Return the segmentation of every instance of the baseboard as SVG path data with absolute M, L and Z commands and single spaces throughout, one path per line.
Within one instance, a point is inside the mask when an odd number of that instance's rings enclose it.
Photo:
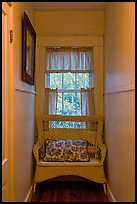
M 107 185 L 107 194 L 109 202 L 117 202 L 113 195 L 111 190 L 108 184 Z
M 28 193 L 24 202 L 30 202 L 32 197 L 33 189 L 33 187 L 31 186 Z

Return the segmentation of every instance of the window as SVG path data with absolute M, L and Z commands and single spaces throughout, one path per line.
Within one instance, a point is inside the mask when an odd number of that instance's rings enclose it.
M 73 47 L 69 48 L 63 47 L 49 47 L 51 48 L 46 48 L 46 63 L 45 86 L 49 91 L 50 93 L 50 90 L 57 90 L 57 95 L 52 96 L 52 104 L 55 99 L 54 107 L 53 105 L 51 109 L 56 109 L 56 111 L 54 110 L 53 112 L 60 115 L 82 115 L 82 101 L 81 90 L 91 90 L 91 88 L 94 88 L 94 83 L 93 60 L 93 52 L 92 48 L 87 47 L 85 48 Z M 47 95 L 48 101 L 51 98 Z M 47 104 L 51 105 L 51 100 Z

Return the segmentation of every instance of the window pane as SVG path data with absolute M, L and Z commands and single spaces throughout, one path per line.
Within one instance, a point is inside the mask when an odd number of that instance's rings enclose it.
M 76 87 L 77 89 L 84 88 L 89 88 L 90 85 L 89 80 L 89 73 L 77 73 Z
M 62 88 L 62 73 L 50 73 L 50 88 L 53 89 L 57 88 L 60 89 Z
M 64 89 L 80 90 L 78 89 L 83 88 L 88 88 L 93 87 L 93 83 L 94 75 L 93 73 L 64 73 Z
M 57 106 L 57 113 L 58 115 L 62 115 L 62 93 L 58 93 L 58 97 Z
M 84 129 L 88 126 L 86 126 L 86 122 L 79 122 L 65 121 L 51 121 L 50 125 L 50 129 L 59 128 L 79 128 Z
M 51 88 L 52 89 L 58 88 L 59 93 L 58 91 L 57 110 L 57 114 L 60 115 L 81 115 L 81 107 L 80 92 L 80 88 L 89 88 L 94 87 L 94 73 L 49 73 L 49 75 L 47 75 L 47 87 Z M 66 91 L 69 90 L 68 92 Z
M 77 113 L 76 111 L 77 114 L 75 115 L 81 115 L 81 103 L 80 92 L 78 93 L 76 93 L 76 105 Z
M 57 114 L 62 115 L 81 115 L 81 108 L 80 97 L 80 93 L 64 93 L 64 100 L 62 100 L 62 95 L 63 95 L 62 93 L 58 93 L 57 109 Z M 64 111 L 63 109 L 64 106 Z
M 81 111 L 80 100 L 80 93 L 64 93 L 64 115 L 81 115 Z
M 72 90 L 79 90 L 81 88 L 90 88 L 94 87 L 94 73 L 65 73 L 63 74 L 64 76 L 64 84 L 63 86 L 65 87 L 62 87 L 62 77 L 62 73 L 50 73 L 50 83 L 49 87 L 52 89 L 59 88 L 57 89 L 61 89 L 63 88 L 67 90 L 69 89 Z M 47 80 L 49 80 L 48 78 Z
M 75 115 L 75 105 L 74 98 L 74 94 L 69 93 L 65 93 L 64 96 L 64 115 Z
M 74 90 L 75 88 L 75 73 L 64 73 L 64 89 L 70 89 Z

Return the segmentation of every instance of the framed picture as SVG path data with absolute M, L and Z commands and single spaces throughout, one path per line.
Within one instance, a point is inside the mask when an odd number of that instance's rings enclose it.
M 35 58 L 36 40 L 36 33 L 25 11 L 24 14 L 22 24 L 22 80 L 31 85 L 34 85 L 35 81 L 34 77 L 35 75 Z

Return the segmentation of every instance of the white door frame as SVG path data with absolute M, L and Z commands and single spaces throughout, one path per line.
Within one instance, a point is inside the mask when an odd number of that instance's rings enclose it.
M 14 114 L 13 105 L 13 90 L 14 92 L 13 86 L 14 88 L 13 79 L 13 42 L 10 42 L 10 31 L 13 30 L 13 7 L 11 2 L 2 2 L 2 34 L 4 34 L 2 37 L 2 90 L 2 202 L 7 201 L 5 202 L 10 202 L 14 201 L 14 162 L 13 158 L 14 152 L 14 138 L 13 129 L 14 131 L 13 124 L 13 118 Z

